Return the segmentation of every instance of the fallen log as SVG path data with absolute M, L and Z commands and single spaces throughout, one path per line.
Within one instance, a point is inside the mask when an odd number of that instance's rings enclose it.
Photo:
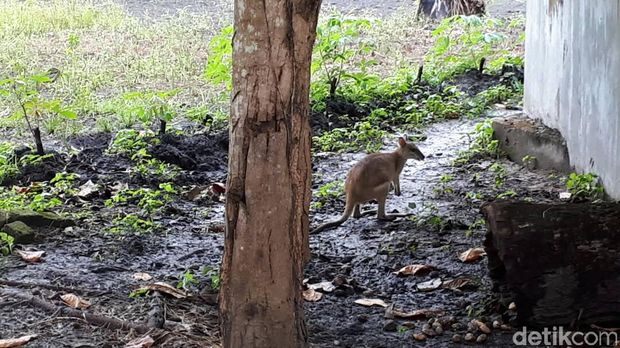
M 515 298 L 518 323 L 538 327 L 566 325 L 616 325 L 620 323 L 620 204 L 613 203 L 595 204 L 590 203 L 553 205 L 518 202 L 493 202 L 484 205 L 481 210 L 486 218 L 488 230 L 485 243 L 490 274 L 498 288 L 507 288 Z

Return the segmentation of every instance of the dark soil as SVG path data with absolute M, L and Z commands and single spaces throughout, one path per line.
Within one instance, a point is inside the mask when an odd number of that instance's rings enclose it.
M 486 260 L 471 264 L 463 264 L 456 255 L 472 247 L 481 247 L 485 231 L 484 226 L 475 222 L 482 217 L 478 210 L 483 201 L 494 199 L 498 194 L 513 190 L 518 198 L 541 202 L 556 201 L 562 186 L 558 177 L 549 177 L 549 173 L 531 172 L 503 159 L 498 162 L 507 170 L 505 183 L 495 188 L 494 175 L 490 168 L 493 161 L 486 159 L 461 167 L 455 167 L 451 164 L 459 151 L 467 147 L 470 141 L 469 134 L 473 129 L 474 121 L 451 121 L 431 126 L 426 132 L 427 140 L 418 145 L 427 157 L 426 161 L 409 163 L 401 176 L 402 197 L 388 197 L 388 211 L 414 213 L 413 218 L 401 218 L 393 222 L 380 222 L 371 217 L 350 220 L 335 230 L 311 237 L 313 256 L 306 275 L 313 282 L 342 278 L 355 286 L 351 289 L 344 287 L 326 295 L 321 301 L 307 304 L 307 314 L 312 340 L 317 347 L 371 347 L 450 346 L 453 333 L 465 335 L 468 321 L 475 317 L 488 321 L 499 320 L 508 323 L 511 317 L 506 308 L 511 299 L 496 299 L 491 290 L 492 285 L 487 275 Z M 412 337 L 413 333 L 420 332 L 425 320 L 415 321 L 413 330 L 401 327 L 408 320 L 397 320 L 398 332 L 388 332 L 383 329 L 386 324 L 385 309 L 377 307 L 369 308 L 353 304 L 354 299 L 365 298 L 379 298 L 401 310 L 425 309 L 430 308 L 443 310 L 446 316 L 453 316 L 462 329 L 454 330 L 448 327 L 444 334 L 422 342 L 415 342 Z M 362 155 L 345 154 L 317 160 L 315 187 L 336 180 L 343 180 L 347 169 Z M 476 285 L 468 290 L 458 291 L 443 289 L 427 292 L 417 290 L 416 284 L 433 279 L 449 280 L 462 277 L 471 278 Z M 313 214 L 314 225 L 337 218 L 343 209 L 345 201 L 338 199 L 329 202 Z M 422 277 L 397 277 L 393 272 L 408 264 L 425 264 L 437 267 L 436 271 Z M 500 347 L 512 345 L 512 333 L 495 331 L 489 338 L 489 345 Z M 454 178 L 445 184 L 441 182 L 441 175 L 450 175 Z M 466 199 L 467 192 L 480 194 L 480 198 Z M 395 147 L 390 143 L 385 149 Z
M 493 295 L 484 260 L 465 265 L 457 259 L 457 253 L 482 245 L 485 227 L 475 222 L 482 217 L 478 210 L 482 202 L 511 189 L 518 197 L 540 202 L 555 200 L 561 188 L 560 180 L 546 172 L 530 172 L 503 159 L 499 161 L 506 168 L 506 179 L 501 187 L 496 187 L 490 159 L 483 159 L 463 167 L 453 167 L 451 162 L 469 143 L 475 121 L 450 121 L 431 126 L 424 132 L 428 139 L 418 144 L 428 158 L 422 162 L 412 162 L 404 170 L 401 181 L 403 196 L 388 198 L 389 211 L 412 212 L 414 218 L 400 218 L 392 222 L 379 222 L 373 217 L 349 220 L 339 228 L 311 237 L 312 258 L 306 271 L 309 284 L 326 280 L 341 285 L 315 303 L 305 303 L 311 344 L 315 347 L 371 347 L 448 346 L 454 333 L 464 334 L 471 316 L 489 321 L 497 319 L 509 322 L 510 316 L 505 309 L 508 299 L 500 300 Z M 176 285 L 185 270 L 193 270 L 199 283 L 189 287 L 195 297 L 183 300 L 164 299 L 170 323 L 176 323 L 166 347 L 204 347 L 218 341 L 216 309 L 210 277 L 200 274 L 201 267 L 219 268 L 223 240 L 220 226 L 223 220 L 223 203 L 210 199 L 194 202 L 179 194 L 167 209 L 153 217 L 165 228 L 161 232 L 145 235 L 112 235 L 106 232 L 114 218 L 135 212 L 136 206 L 104 207 L 104 197 L 68 202 L 64 210 L 71 215 L 82 213 L 75 228 L 41 231 L 33 247 L 47 252 L 43 263 L 26 264 L 15 256 L 0 258 L 0 279 L 68 287 L 92 302 L 91 312 L 135 322 L 146 322 L 153 307 L 151 297 L 128 298 L 130 293 L 145 282 L 132 278 L 135 272 L 147 272 L 154 280 Z M 40 334 L 40 338 L 29 347 L 119 347 L 137 335 L 90 326 L 79 320 L 56 318 L 9 297 L 3 297 L 1 316 L 3 338 L 30 333 Z M 163 137 L 161 144 L 150 149 L 160 159 L 186 166 L 174 183 L 184 191 L 196 185 L 220 181 L 225 177 L 226 151 L 226 133 L 185 137 L 173 135 Z M 128 158 L 106 155 L 105 150 L 111 139 L 109 135 L 98 134 L 74 139 L 72 144 L 82 151 L 58 165 L 58 169 L 79 173 L 81 183 L 90 180 L 108 187 L 119 181 L 132 187 L 152 186 L 156 178 L 134 178 L 127 171 L 133 164 Z M 383 308 L 369 308 L 354 304 L 355 299 L 379 298 L 401 310 L 440 309 L 462 327 L 453 331 L 448 325 L 445 333 L 424 342 L 413 342 L 412 334 L 421 330 L 425 320 L 415 320 L 413 329 L 404 329 L 405 319 L 386 324 Z M 315 158 L 315 189 L 334 180 L 343 180 L 348 169 L 362 154 L 330 154 Z M 416 289 L 417 283 L 438 278 L 445 280 L 469 276 L 475 285 L 464 291 L 440 289 L 424 293 Z M 331 199 L 322 208 L 311 211 L 312 225 L 338 217 L 345 203 L 340 199 Z M 391 273 L 407 264 L 431 264 L 438 269 L 422 277 L 398 277 Z M 490 344 L 503 347 L 511 342 L 511 333 L 498 331 L 489 337 Z M 57 296 L 65 292 L 36 287 L 30 290 L 52 302 L 60 303 Z M 441 175 L 452 174 L 453 180 L 442 184 Z M 466 199 L 467 192 L 480 194 L 478 198 Z M 385 150 L 394 148 L 390 138 Z

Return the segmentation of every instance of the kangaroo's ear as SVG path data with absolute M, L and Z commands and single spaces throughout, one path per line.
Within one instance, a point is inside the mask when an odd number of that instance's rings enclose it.
M 404 147 L 408 144 L 407 143 L 405 139 L 406 138 L 401 137 L 400 136 L 398 140 L 400 147 Z

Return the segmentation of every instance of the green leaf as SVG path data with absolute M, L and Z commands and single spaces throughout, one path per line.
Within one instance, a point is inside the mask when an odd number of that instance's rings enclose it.
M 57 113 L 67 119 L 73 120 L 77 119 L 78 116 L 76 112 L 69 110 L 62 110 Z

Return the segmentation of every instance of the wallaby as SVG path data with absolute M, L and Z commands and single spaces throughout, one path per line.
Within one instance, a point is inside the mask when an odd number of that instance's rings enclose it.
M 399 178 L 407 159 L 423 160 L 425 157 L 415 144 L 408 142 L 402 137 L 398 138 L 399 148 L 389 153 L 375 153 L 367 156 L 353 166 L 348 173 L 345 183 L 346 203 L 344 212 L 340 219 L 323 224 L 311 231 L 312 234 L 341 225 L 352 215 L 356 218 L 361 217 L 360 204 L 373 200 L 378 201 L 377 218 L 381 220 L 393 220 L 394 216 L 385 215 L 385 203 L 391 185 L 393 185 L 396 195 L 401 196 Z

